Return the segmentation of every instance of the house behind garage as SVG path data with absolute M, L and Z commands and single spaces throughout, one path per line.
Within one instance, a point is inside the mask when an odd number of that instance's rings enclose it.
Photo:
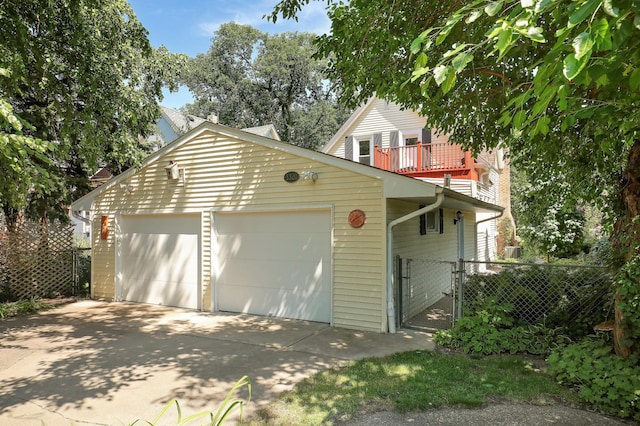
M 475 214 L 502 211 L 498 206 L 422 181 L 206 121 L 150 156 L 139 169 L 130 169 L 72 204 L 73 211 L 91 211 L 92 237 L 92 297 L 105 300 L 141 302 L 203 310 L 239 312 L 323 322 L 352 329 L 386 332 L 395 328 L 393 258 L 397 255 L 454 259 L 460 255 L 455 222 L 456 212 L 463 213 L 464 258 L 475 258 Z M 432 207 L 427 220 L 415 214 L 423 206 Z M 404 217 L 391 231 L 387 224 Z

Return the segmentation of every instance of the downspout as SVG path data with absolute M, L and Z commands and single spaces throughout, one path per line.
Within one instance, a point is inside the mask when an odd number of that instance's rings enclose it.
M 437 198 L 435 203 L 396 219 L 390 222 L 387 226 L 387 314 L 389 333 L 396 333 L 396 326 L 394 292 L 393 254 L 393 228 L 399 224 L 438 208 L 444 200 L 444 189 L 436 186 Z
M 479 251 L 478 242 L 478 225 L 482 223 L 501 218 L 504 214 L 504 210 L 502 210 L 498 215 L 485 219 L 475 222 L 474 228 L 475 242 L 475 260 L 478 261 L 478 249 Z
M 79 216 L 80 211 L 72 210 L 71 209 L 71 213 L 74 218 L 82 222 L 89 224 L 91 223 L 91 220 L 80 215 Z

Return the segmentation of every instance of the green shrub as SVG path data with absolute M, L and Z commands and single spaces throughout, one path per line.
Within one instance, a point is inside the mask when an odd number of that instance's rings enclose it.
M 4 303 L 0 303 L 0 318 L 6 318 L 18 315 L 35 313 L 41 310 L 51 309 L 54 306 L 37 298 L 32 298 L 27 300 L 22 300 L 14 302 Z
M 570 339 L 564 334 L 564 330 L 560 328 L 552 329 L 537 325 L 524 325 L 514 326 L 514 320 L 511 315 L 511 305 L 496 305 L 493 299 L 489 299 L 482 308 L 477 310 L 474 314 L 459 319 L 452 330 L 440 330 L 435 334 L 434 339 L 437 344 L 447 347 L 461 349 L 466 353 L 477 355 L 485 355 L 505 353 L 527 353 L 539 355 L 549 355 L 553 350 L 571 343 Z
M 559 382 L 577 387 L 582 398 L 603 412 L 640 421 L 640 360 L 637 354 L 626 360 L 616 355 L 613 350 L 612 344 L 602 339 L 589 339 L 577 344 L 573 344 L 553 353 L 548 359 L 550 366 L 549 373 L 556 378 Z

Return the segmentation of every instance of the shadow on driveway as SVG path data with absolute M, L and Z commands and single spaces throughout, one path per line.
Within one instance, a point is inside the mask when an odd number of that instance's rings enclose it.
M 0 424 L 69 424 L 74 421 L 92 424 L 127 424 L 137 419 L 153 420 L 171 398 L 177 398 L 185 415 L 205 410 L 215 410 L 238 379 L 247 374 L 252 382 L 251 402 L 245 406 L 245 415 L 250 415 L 299 381 L 315 372 L 348 360 L 415 349 L 430 349 L 434 347 L 428 335 L 415 332 L 403 332 L 395 335 L 360 332 L 328 327 L 327 324 L 223 313 L 215 314 L 141 304 L 83 301 L 31 316 L 0 320 L 0 385 L 3 391 L 0 397 Z M 247 391 L 243 388 L 237 397 L 247 400 Z

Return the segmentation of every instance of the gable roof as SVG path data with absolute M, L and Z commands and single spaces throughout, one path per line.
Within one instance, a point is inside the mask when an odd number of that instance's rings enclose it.
M 366 103 L 356 109 L 347 120 L 327 143 L 321 148 L 321 152 L 327 153 L 337 144 L 343 141 L 342 135 L 346 133 L 348 129 L 362 117 L 364 117 L 378 99 L 374 96 L 370 97 Z
M 71 203 L 71 210 L 91 210 L 91 206 L 95 197 L 105 192 L 156 161 L 197 137 L 204 132 L 211 132 L 259 145 L 268 148 L 284 152 L 354 172 L 363 175 L 383 180 L 384 197 L 430 203 L 435 201 L 438 185 L 422 181 L 323 153 L 300 147 L 252 133 L 218 124 L 213 123 L 205 120 L 202 124 L 147 157 L 139 168 L 131 168 L 86 195 Z M 444 189 L 445 199 L 455 204 L 448 207 L 460 209 L 463 204 L 468 209 L 499 212 L 503 210 L 501 207 L 469 197 L 448 189 Z

